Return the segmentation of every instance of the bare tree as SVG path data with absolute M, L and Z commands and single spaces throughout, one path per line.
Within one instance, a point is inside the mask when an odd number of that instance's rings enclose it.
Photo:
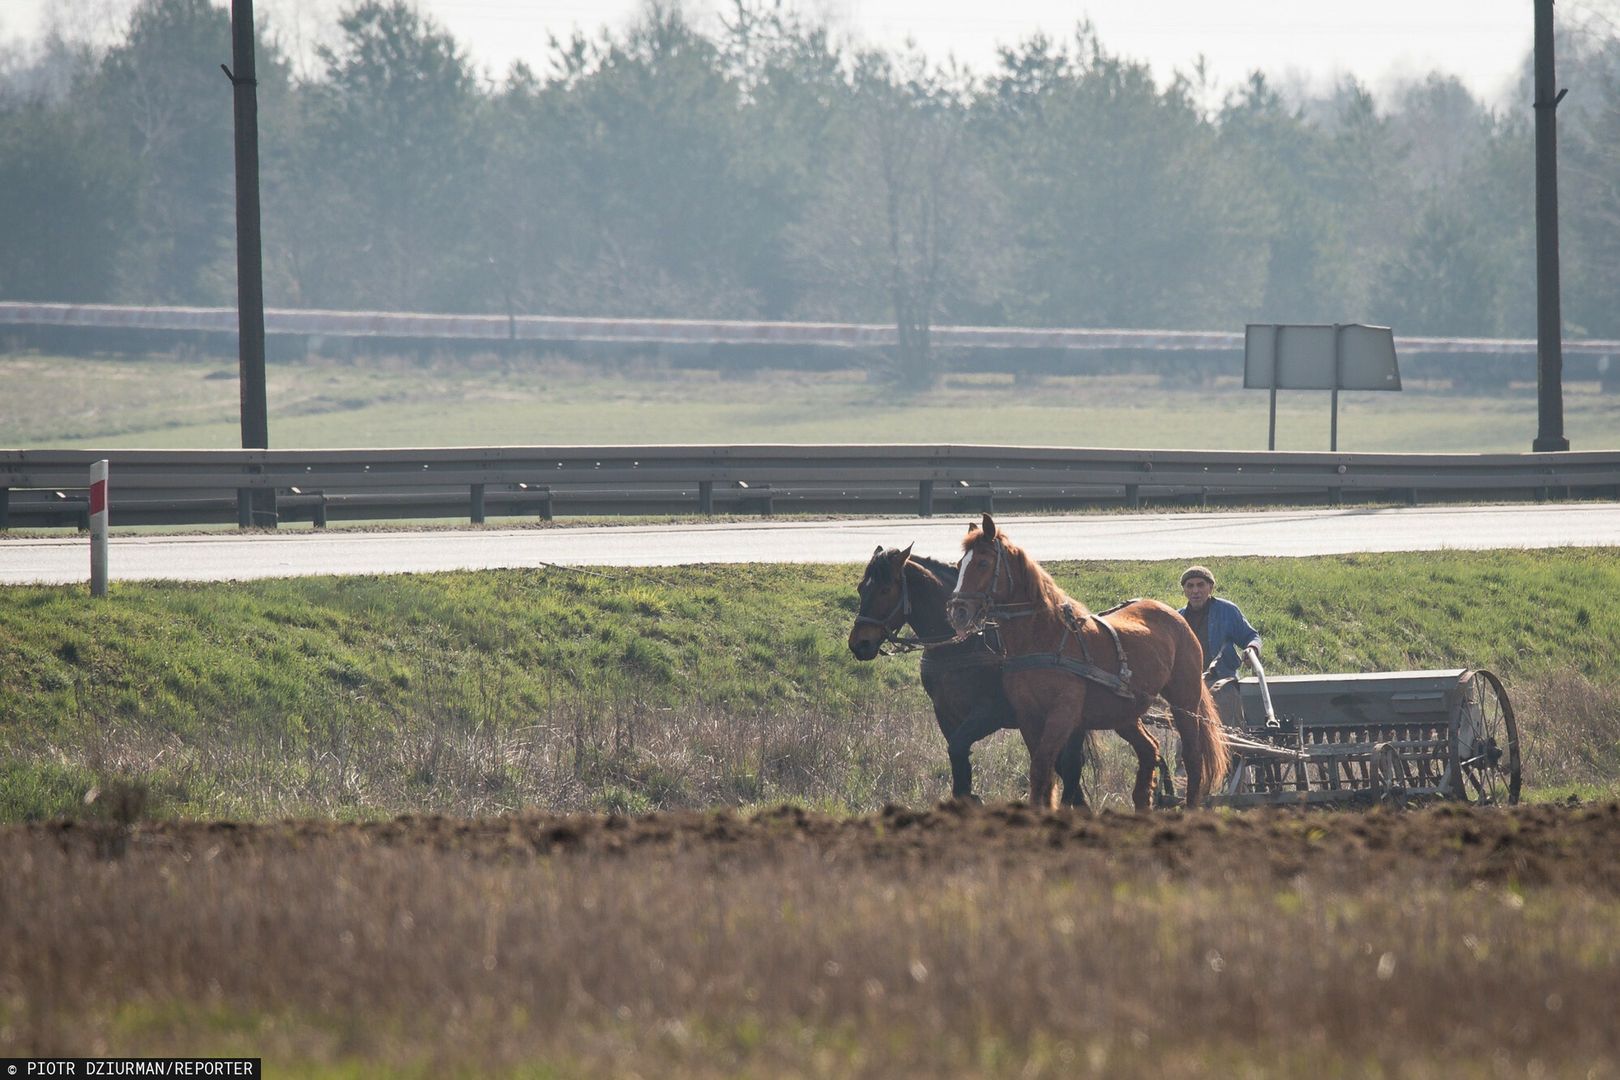
M 998 200 L 978 153 L 968 115 L 969 82 L 952 71 L 928 67 L 921 57 L 907 56 L 897 63 L 884 55 L 864 54 L 856 60 L 847 106 L 845 152 L 829 165 L 824 184 L 791 236 L 794 250 L 815 279 L 825 310 L 859 311 L 873 318 L 883 306 L 897 328 L 898 342 L 887 376 L 903 387 L 920 390 L 934 383 L 940 369 L 931 331 L 941 315 L 984 298 L 995 275 L 1000 236 L 996 227 Z

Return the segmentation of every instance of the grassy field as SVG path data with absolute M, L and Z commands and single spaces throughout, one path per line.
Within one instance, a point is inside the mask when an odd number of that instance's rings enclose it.
M 262 818 L 303 815 L 367 818 L 414 811 L 476 815 L 532 808 L 556 811 L 771 805 L 786 800 L 839 812 L 931 803 L 949 790 L 944 748 L 917 682 L 915 657 L 856 663 L 843 645 L 855 608 L 855 567 L 778 566 L 576 571 L 559 568 L 414 576 L 297 579 L 214 585 L 114 583 L 109 601 L 92 604 L 78 588 L 12 587 L 0 594 L 0 819 L 101 812 L 82 805 L 87 790 L 140 792 L 143 815 Z M 1620 771 L 1620 563 L 1607 551 L 1563 550 L 1223 560 L 1221 582 L 1265 635 L 1272 674 L 1486 666 L 1503 675 L 1519 709 L 1532 797 L 1617 794 Z M 1100 608 L 1129 595 L 1174 598 L 1176 565 L 1055 564 L 1067 589 Z M 980 788 L 992 798 L 1013 798 L 1023 789 L 1023 744 L 1009 732 L 981 746 Z M 1116 804 L 1125 787 L 1123 767 L 1093 778 Z
M 1606 550 L 1223 560 L 1221 581 L 1265 634 L 1273 673 L 1476 665 L 1503 673 L 1519 710 L 1530 807 L 1356 813 L 1038 814 L 1017 804 L 1027 757 L 1015 733 L 997 735 L 975 755 L 987 808 L 944 804 L 949 771 L 910 657 L 856 664 L 843 644 L 855 607 L 853 566 L 692 567 L 588 572 L 562 569 L 192 585 L 120 583 L 94 603 L 77 588 L 6 587 L 0 603 L 0 1056 L 254 1056 L 275 1076 L 1014 1077 L 1607 1077 L 1619 1075 L 1620 895 L 1620 777 L 1620 563 Z M 1100 606 L 1131 594 L 1172 597 L 1178 564 L 1065 562 L 1052 568 L 1069 591 Z M 1093 775 L 1107 808 L 1121 808 L 1126 774 L 1117 749 Z
M 1268 418 L 1267 394 L 1243 390 L 1236 375 L 1201 384 L 1164 382 L 1154 376 L 1054 377 L 1019 385 L 1009 376 L 950 376 L 934 391 L 902 400 L 856 371 L 817 374 L 774 372 L 728 377 L 712 371 L 681 371 L 649 362 L 591 366 L 560 360 L 520 361 L 486 357 L 460 360 L 321 360 L 275 363 L 267 370 L 271 446 L 286 448 L 645 443 L 920 442 L 1227 449 L 1265 449 Z M 0 447 L 228 447 L 241 445 L 235 364 L 208 359 L 75 359 L 0 354 Z M 1339 446 L 1346 451 L 1522 451 L 1538 430 L 1535 385 L 1529 381 L 1492 394 L 1455 392 L 1443 383 L 1415 383 L 1401 393 L 1347 393 L 1341 396 Z M 1592 383 L 1570 381 L 1565 388 L 1565 432 L 1577 450 L 1620 447 L 1620 409 Z M 1325 451 L 1329 444 L 1329 395 L 1286 391 L 1279 398 L 1278 448 Z

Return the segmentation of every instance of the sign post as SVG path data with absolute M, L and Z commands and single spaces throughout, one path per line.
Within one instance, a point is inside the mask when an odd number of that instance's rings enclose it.
M 1278 389 L 1323 389 L 1331 391 L 1330 450 L 1337 451 L 1339 390 L 1400 391 L 1401 383 L 1390 328 L 1355 324 L 1303 325 L 1248 324 L 1245 335 L 1245 388 L 1262 388 L 1270 390 L 1269 450 L 1276 450 L 1276 406 Z
M 107 594 L 108 574 L 108 484 L 109 462 L 103 458 L 90 466 L 90 499 L 89 503 L 91 546 L 91 582 L 90 589 L 92 597 L 103 597 Z

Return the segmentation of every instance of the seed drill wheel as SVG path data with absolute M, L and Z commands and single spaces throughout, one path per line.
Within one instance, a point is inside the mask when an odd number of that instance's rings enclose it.
M 1501 682 L 1494 673 L 1478 669 L 1468 676 L 1466 697 L 1458 717 L 1457 745 L 1458 755 L 1457 796 L 1477 805 L 1513 805 L 1519 801 L 1521 778 L 1519 735 L 1511 703 Z

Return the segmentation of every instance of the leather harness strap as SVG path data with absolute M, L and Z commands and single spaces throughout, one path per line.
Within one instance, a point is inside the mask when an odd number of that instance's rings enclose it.
M 1032 601 L 1001 605 L 994 604 L 993 597 L 1003 575 L 1007 575 L 1009 587 L 1013 584 L 1011 568 L 1006 565 L 1004 546 L 998 536 L 995 542 L 996 557 L 989 582 L 982 593 L 960 594 L 957 599 L 979 601 L 983 606 L 978 629 L 986 638 L 990 653 L 971 657 L 951 658 L 952 667 L 1000 662 L 1004 674 L 1055 668 L 1097 683 L 1118 696 L 1135 701 L 1137 696 L 1130 684 L 1131 672 L 1122 640 L 1114 627 L 1097 614 L 1076 615 L 1072 604 L 1066 602 L 1060 610 L 1065 633 L 1054 652 L 1024 654 L 1005 658 L 1000 640 L 988 641 L 998 624 L 1014 619 L 1033 616 L 1037 605 Z M 1092 663 L 1083 630 L 1086 619 L 1094 620 L 1108 635 L 1114 645 L 1119 664 L 1118 673 L 1105 670 Z M 1076 659 L 1063 655 L 1071 636 L 1079 646 L 1083 658 Z M 931 649 L 924 647 L 923 666 L 946 662 L 930 658 Z M 1102 614 L 1110 614 L 1134 603 L 1135 599 L 1115 605 Z M 909 615 L 909 599 L 907 595 L 905 608 Z
M 1097 683 L 1119 696 L 1135 700 L 1136 695 L 1130 684 L 1131 673 L 1122 642 L 1116 629 L 1099 616 L 1089 613 L 1084 616 L 1076 616 L 1072 604 L 1065 604 L 1061 610 L 1065 628 L 1063 638 L 1054 652 L 1024 654 L 1008 658 L 1003 667 L 1004 673 L 1055 668 Z M 1084 623 L 1089 618 L 1108 633 L 1114 644 L 1120 667 L 1117 673 L 1100 668 L 1092 662 L 1083 632 Z M 1080 647 L 1081 659 L 1064 656 L 1065 647 L 1072 636 Z M 1133 601 L 1128 601 L 1108 610 L 1116 612 Z
M 1002 666 L 1006 661 L 1001 654 L 987 650 L 947 656 L 940 655 L 937 649 L 924 646 L 922 653 L 920 664 L 922 670 L 936 669 L 946 669 L 953 670 L 970 667 L 989 666 Z
M 1004 663 L 1003 672 L 1009 674 L 1030 670 L 1055 668 L 1097 683 L 1119 696 L 1134 700 L 1136 696 L 1127 683 L 1117 675 L 1089 663 L 1055 653 L 1031 653 L 1009 658 Z

